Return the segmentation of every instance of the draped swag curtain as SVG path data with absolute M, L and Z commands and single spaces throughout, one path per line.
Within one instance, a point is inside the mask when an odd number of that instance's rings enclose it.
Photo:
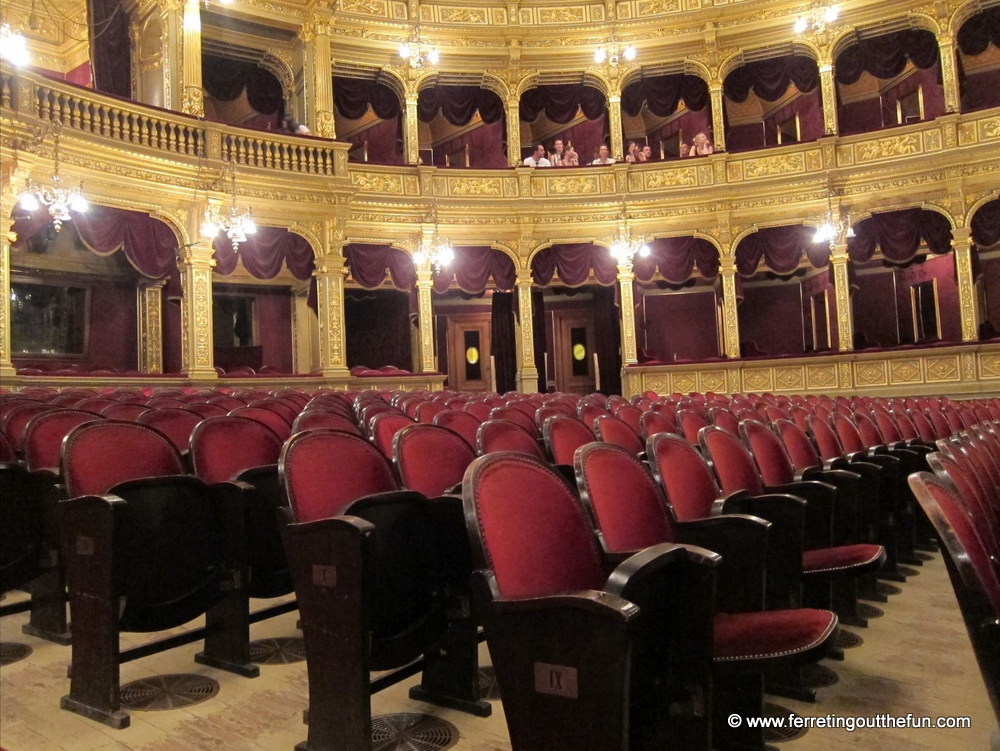
M 469 123 L 478 111 L 483 122 L 489 124 L 501 120 L 504 114 L 503 103 L 494 92 L 475 86 L 436 86 L 419 91 L 417 110 L 419 120 L 423 122 L 431 122 L 440 112 L 451 125 L 463 126 Z
M 949 222 L 943 215 L 933 211 L 916 208 L 876 214 L 854 225 L 855 237 L 848 240 L 848 253 L 853 262 L 869 262 L 877 248 L 881 250 L 885 259 L 894 264 L 903 264 L 913 259 L 923 240 L 933 254 L 944 254 L 951 250 L 952 234 Z
M 709 93 L 706 81 L 696 76 L 685 74 L 675 74 L 643 78 L 627 86 L 622 93 L 621 107 L 624 113 L 632 117 L 639 116 L 644 104 L 652 115 L 659 117 L 670 117 L 676 110 L 681 99 L 689 111 L 700 111 L 706 108 L 709 102 Z
M 790 83 L 794 83 L 799 92 L 808 93 L 815 89 L 819 82 L 818 64 L 811 58 L 798 55 L 787 55 L 781 57 L 751 62 L 733 70 L 726 78 L 723 85 L 724 95 L 735 103 L 743 103 L 747 98 L 751 90 L 760 98 L 770 102 L 779 100 L 786 92 Z
M 863 39 L 843 50 L 835 60 L 835 75 L 837 82 L 850 85 L 856 82 L 865 71 L 879 79 L 890 79 L 902 73 L 908 60 L 918 68 L 929 69 L 939 61 L 939 46 L 933 33 L 920 29 L 911 29 Z
M 1000 48 L 1000 6 L 994 6 L 974 15 L 963 24 L 957 35 L 957 40 L 960 51 L 965 55 L 973 56 L 981 54 L 991 44 L 995 47 Z
M 90 58 L 92 66 L 93 84 L 96 91 L 128 99 L 132 98 L 131 64 L 132 54 L 129 30 L 130 18 L 124 8 L 124 4 L 114 0 L 87 0 L 90 47 Z
M 811 241 L 816 230 L 800 225 L 793 226 L 763 228 L 743 238 L 737 246 L 735 253 L 737 272 L 744 277 L 752 277 L 756 272 L 760 261 L 763 259 L 768 269 L 779 274 L 791 274 L 797 267 L 804 254 L 814 268 L 824 268 L 828 262 L 828 247 L 824 244 Z
M 496 290 L 509 291 L 514 288 L 516 271 L 512 260 L 501 251 L 486 247 L 466 246 L 458 246 L 453 249 L 455 253 L 455 260 L 434 277 L 434 291 L 443 294 L 449 290 L 453 282 L 466 293 L 479 294 L 485 291 L 491 279 Z
M 514 318 L 513 314 L 514 296 L 512 292 L 493 291 L 491 313 L 491 355 L 494 359 L 494 372 L 496 380 L 496 389 L 499 394 L 516 390 L 516 367 Z
M 397 117 L 400 111 L 400 103 L 395 91 L 373 80 L 338 77 L 334 76 L 333 80 L 334 102 L 336 110 L 344 117 L 350 119 L 358 119 L 364 116 L 370 105 L 375 115 L 383 121 Z
M 94 253 L 107 256 L 123 248 L 130 263 L 143 275 L 152 278 L 164 278 L 176 270 L 177 238 L 170 227 L 147 214 L 119 209 L 97 206 L 92 206 L 87 213 L 73 213 L 72 222 L 83 244 Z M 18 239 L 12 244 L 15 249 L 25 249 L 32 239 L 51 224 L 51 219 L 44 208 L 29 215 L 16 218 L 13 227 Z
M 674 238 L 657 238 L 648 244 L 651 252 L 648 257 L 636 256 L 634 264 L 634 272 L 637 280 L 643 282 L 651 282 L 657 271 L 669 282 L 679 284 L 688 280 L 696 267 L 701 276 L 707 279 L 716 278 L 719 270 L 719 257 L 717 249 L 708 240 L 692 237 L 678 237 Z
M 533 258 L 531 265 L 532 275 L 536 284 L 543 287 L 548 286 L 557 272 L 560 282 L 572 287 L 579 286 L 587 282 L 592 271 L 597 282 L 604 286 L 614 285 L 617 279 L 617 270 L 615 262 L 606 248 L 587 243 L 577 244 L 557 244 L 541 251 Z
M 411 256 L 403 251 L 387 245 L 372 245 L 352 243 L 344 246 L 344 254 L 353 279 L 364 288 L 373 289 L 381 285 L 388 274 L 395 288 L 402 291 L 408 291 L 414 288 L 416 283 L 416 275 Z
M 565 124 L 571 121 L 580 109 L 588 120 L 595 120 L 604 116 L 607 109 L 607 102 L 604 94 L 595 88 L 580 84 L 542 85 L 523 93 L 520 100 L 519 117 L 522 122 L 533 122 L 544 112 L 548 119 L 559 124 Z
M 974 15 L 963 24 L 957 35 L 958 46 L 961 53 L 958 58 L 959 79 L 961 92 L 961 108 L 963 112 L 972 111 L 1000 105 L 1000 71 L 995 68 L 982 69 L 966 75 L 963 63 L 963 57 L 975 57 L 987 51 L 988 47 L 1000 48 L 1000 6 L 995 6 Z
M 215 272 L 224 275 L 232 274 L 240 260 L 251 275 L 259 279 L 271 279 L 278 275 L 285 264 L 296 279 L 303 280 L 310 279 L 315 268 L 314 254 L 310 245 L 303 237 L 282 228 L 258 227 L 256 233 L 239 245 L 239 252 L 234 251 L 230 240 L 220 232 L 213 241 L 214 258 L 216 262 Z
M 972 219 L 971 224 L 972 240 L 978 248 L 986 248 L 997 244 L 1000 240 L 1000 199 L 995 199 L 985 204 L 977 210 Z
M 230 59 L 212 54 L 202 53 L 202 76 L 204 91 L 212 98 L 219 101 L 231 101 L 238 98 L 245 89 L 248 103 L 257 112 L 265 115 L 278 114 L 279 118 L 284 115 L 284 93 L 281 85 L 275 75 L 253 62 Z

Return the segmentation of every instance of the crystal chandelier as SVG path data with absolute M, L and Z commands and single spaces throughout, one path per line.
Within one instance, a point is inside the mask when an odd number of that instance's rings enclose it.
M 50 179 L 50 185 L 40 185 L 28 179 L 26 183 L 26 190 L 18 197 L 18 205 L 27 212 L 33 212 L 45 207 L 51 219 L 56 232 L 60 232 L 62 224 L 72 219 L 71 212 L 82 213 L 88 211 L 89 205 L 82 192 L 82 181 L 79 186 L 68 189 L 61 185 L 62 179 L 59 173 L 59 147 L 62 124 L 58 120 L 52 122 L 49 127 L 52 131 L 54 140 L 53 157 L 53 174 Z M 39 143 L 45 138 L 44 130 L 37 139 Z
M 420 265 L 429 261 L 434 274 L 438 274 L 454 260 L 455 254 L 450 242 L 446 239 L 438 236 L 436 228 L 434 234 L 429 242 L 421 242 L 413 256 L 414 263 Z
M 608 250 L 618 266 L 631 267 L 636 256 L 643 257 L 648 257 L 651 252 L 650 247 L 641 239 L 633 241 L 627 222 L 623 224 Z
M 817 227 L 813 236 L 813 242 L 825 244 L 832 246 L 839 240 L 845 241 L 855 236 L 849 212 L 846 216 L 834 216 L 832 205 L 828 200 L 828 209 L 824 222 Z
M 248 237 L 256 232 L 256 226 L 251 217 L 251 211 L 249 207 L 241 210 L 237 205 L 236 198 L 236 176 L 235 163 L 231 161 L 227 168 L 231 191 L 231 203 L 225 213 L 221 212 L 218 207 L 211 207 L 206 211 L 201 228 L 202 235 L 208 238 L 213 238 L 221 232 L 230 240 L 234 252 L 238 252 L 240 244 L 247 241 Z
M 438 51 L 434 47 L 425 48 L 420 39 L 420 31 L 419 26 L 415 28 L 412 41 L 401 43 L 398 49 L 399 56 L 408 62 L 410 66 L 416 69 L 421 69 L 425 63 L 432 65 L 438 64 L 440 57 Z
M 15 31 L 7 22 L 0 24 L 0 58 L 6 60 L 16 67 L 25 67 L 30 60 L 26 39 L 21 33 Z
M 824 32 L 827 24 L 830 24 L 837 20 L 839 13 L 838 9 L 834 6 L 820 7 L 813 7 L 810 15 L 802 16 L 798 17 L 793 27 L 793 31 L 797 34 L 803 34 L 807 32 L 819 34 Z
M 618 67 L 620 60 L 632 61 L 636 58 L 637 52 L 634 46 L 630 45 L 625 46 L 624 48 L 620 47 L 614 32 L 612 32 L 611 39 L 607 49 L 603 46 L 598 47 L 594 53 L 594 62 L 600 64 L 606 61 L 613 67 Z

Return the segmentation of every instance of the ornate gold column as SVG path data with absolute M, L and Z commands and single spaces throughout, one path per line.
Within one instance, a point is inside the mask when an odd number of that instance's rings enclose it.
M 538 391 L 538 383 L 539 373 L 535 363 L 532 291 L 532 278 L 530 268 L 519 269 L 516 280 L 518 303 L 518 345 L 517 349 L 518 363 L 516 378 L 517 389 L 523 393 L 534 393 Z
M 979 316 L 971 259 L 971 234 L 969 229 L 964 227 L 956 227 L 953 231 L 953 249 L 963 341 L 974 341 L 978 340 Z
M 436 364 L 434 354 L 433 310 L 432 304 L 433 273 L 429 259 L 425 259 L 421 264 L 415 264 L 417 279 L 418 303 L 418 336 L 419 366 L 421 372 L 431 372 L 436 370 Z M 429 246 L 430 238 L 425 231 L 425 239 Z
M 200 117 L 204 117 L 204 95 L 202 83 L 202 48 L 200 6 L 199 0 L 184 0 L 183 17 L 183 64 L 181 75 L 183 89 L 182 102 L 182 109 L 184 113 Z
M 305 374 L 312 373 L 318 361 L 318 321 L 316 313 L 308 304 L 310 284 L 306 283 L 293 287 L 292 318 L 293 344 L 293 372 Z
M 13 225 L 10 207 L 12 203 L 5 200 L 3 204 L 2 219 L 0 223 L 0 379 L 6 380 L 15 377 L 16 371 L 11 359 L 11 310 L 10 306 L 11 286 L 10 268 L 11 246 L 10 235 Z M 9 186 L 2 194 L 5 199 L 13 196 Z
M 735 282 L 736 272 L 735 259 L 727 254 L 720 258 L 720 274 L 722 282 L 723 299 L 722 310 L 724 355 L 729 358 L 740 358 L 740 346 L 738 322 L 736 288 Z
M 623 137 L 621 107 L 621 91 L 617 89 L 608 93 L 608 101 L 609 122 L 610 138 L 610 150 L 612 155 L 620 161 L 624 159 L 625 155 Z
M 621 321 L 620 327 L 622 366 L 638 363 L 635 331 L 635 311 L 633 289 L 634 274 L 632 264 L 618 265 L 617 277 L 620 290 L 620 299 Z
M 333 221 L 328 220 L 324 222 L 323 245 L 316 260 L 317 302 L 319 345 L 319 370 L 324 377 L 347 378 L 349 373 L 346 363 L 346 335 L 344 309 L 344 281 L 347 271 L 343 255 L 344 233 Z
M 159 0 L 158 4 L 160 20 L 163 31 L 161 52 L 162 70 L 162 101 L 158 104 L 166 109 L 179 110 L 183 91 L 184 45 L 184 22 L 185 0 Z
M 165 279 L 141 281 L 137 288 L 138 332 L 138 369 L 144 373 L 163 373 L 162 291 L 166 283 Z
M 853 350 L 853 311 L 850 293 L 848 269 L 849 259 L 846 242 L 836 242 L 831 244 L 830 264 L 833 277 L 834 290 L 837 314 L 838 334 L 837 346 L 839 351 L 845 352 Z
M 717 152 L 726 150 L 725 137 L 724 114 L 723 89 L 721 80 L 714 78 L 709 85 L 711 103 L 714 150 Z
M 329 15 L 316 13 L 300 30 L 299 35 L 304 43 L 306 72 L 304 76 L 307 90 L 305 114 L 306 124 L 315 135 L 326 138 L 336 138 L 334 111 L 331 47 L 330 43 L 334 21 Z
M 955 55 L 956 56 L 954 34 L 948 29 L 937 36 L 941 68 L 942 82 L 946 113 L 957 113 L 960 108 L 960 97 Z
M 519 97 L 515 94 L 508 97 L 506 104 L 507 148 L 508 166 L 517 166 L 521 164 L 520 152 L 521 154 L 519 107 Z
M 183 293 L 181 310 L 182 333 L 181 372 L 189 378 L 218 378 L 214 366 L 212 269 L 215 265 L 210 241 L 201 239 L 195 243 L 181 248 L 178 257 Z
M 834 76 L 834 68 L 831 61 L 824 58 L 819 67 L 819 71 L 825 135 L 836 135 L 839 129 L 837 114 L 836 84 Z M 823 55 L 828 55 L 829 51 L 825 50 Z
M 414 165 L 419 164 L 419 147 L 417 107 L 418 101 L 418 95 L 415 90 L 410 91 L 408 86 L 405 98 L 404 128 L 403 132 L 405 160 L 407 164 Z

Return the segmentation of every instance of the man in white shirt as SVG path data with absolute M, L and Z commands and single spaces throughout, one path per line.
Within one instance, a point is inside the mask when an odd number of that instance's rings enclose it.
M 542 144 L 538 144 L 533 154 L 525 159 L 523 163 L 525 166 L 538 167 L 548 167 L 552 165 L 545 155 L 545 149 Z

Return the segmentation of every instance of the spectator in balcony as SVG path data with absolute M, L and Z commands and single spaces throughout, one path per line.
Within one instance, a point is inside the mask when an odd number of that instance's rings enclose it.
M 292 115 L 286 115 L 282 122 L 282 130 L 287 133 L 305 135 L 310 134 L 310 130 L 303 124 L 298 123 Z
M 563 139 L 556 139 L 553 146 L 554 150 L 548 156 L 551 166 L 556 167 L 566 166 L 565 161 L 566 154 Z
M 640 161 L 639 157 L 640 149 L 635 141 L 630 141 L 628 145 L 627 152 L 624 160 L 628 163 L 636 163 Z
M 546 153 L 544 145 L 538 143 L 533 154 L 525 159 L 523 163 L 525 166 L 536 167 L 547 167 L 551 166 L 551 162 L 546 157 Z
M 572 145 L 572 142 L 567 142 L 566 151 L 564 159 L 564 166 L 579 166 L 579 155 Z
M 643 146 L 638 155 L 638 162 L 642 163 L 645 162 L 649 162 L 653 161 L 651 145 L 650 147 L 648 144 Z
M 713 145 L 704 132 L 700 132 L 694 138 L 688 156 L 703 156 L 712 154 L 715 151 Z
M 615 163 L 615 159 L 610 154 L 608 146 L 603 144 L 598 148 L 597 157 L 592 162 L 593 165 L 606 165 Z

